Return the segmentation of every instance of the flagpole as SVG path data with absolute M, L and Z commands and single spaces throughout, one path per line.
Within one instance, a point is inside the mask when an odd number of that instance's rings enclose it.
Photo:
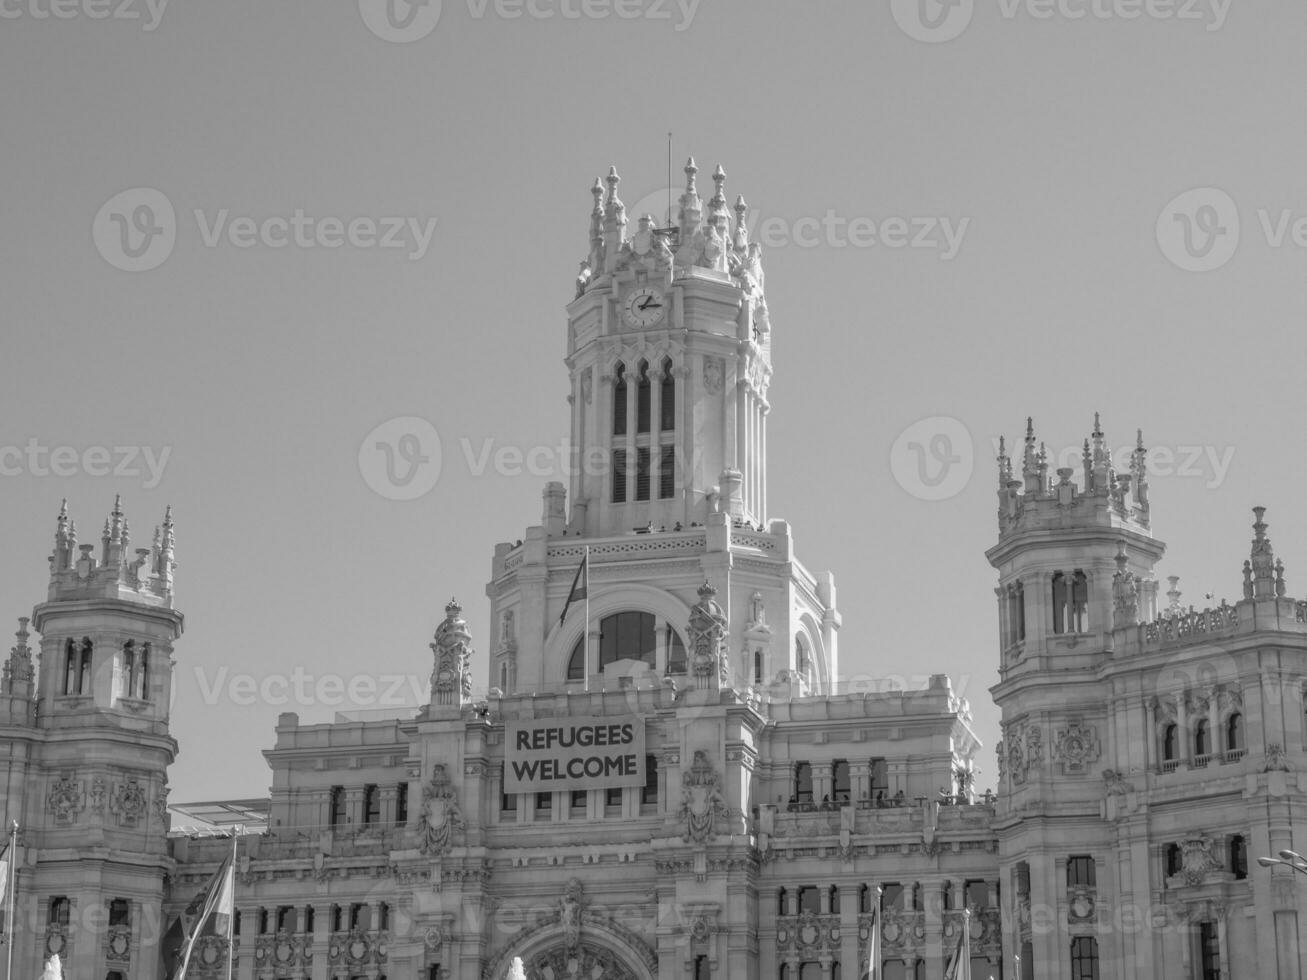
M 590 571 L 588 561 L 589 551 L 588 544 L 584 548 L 583 564 L 585 579 L 584 612 L 584 622 L 583 626 L 584 640 L 583 650 L 585 667 L 584 676 L 584 690 L 588 693 L 588 685 L 590 670 L 589 644 L 590 606 Z
M 231 913 L 227 917 L 226 939 L 227 943 L 227 957 L 226 980 L 232 980 L 233 970 L 233 931 L 236 912 L 234 905 L 234 886 L 232 900 L 233 907 Z M 233 827 L 233 834 L 231 863 L 233 879 L 237 860 L 237 851 L 239 835 L 241 828 L 239 824 Z
M 11 820 L 8 871 L 8 881 L 6 887 L 7 906 L 6 913 L 6 980 L 12 980 L 12 962 L 15 937 L 13 931 L 15 902 L 16 874 L 16 843 L 19 826 L 17 820 Z

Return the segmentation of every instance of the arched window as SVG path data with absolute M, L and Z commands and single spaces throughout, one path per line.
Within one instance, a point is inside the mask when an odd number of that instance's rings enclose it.
M 599 624 L 600 634 L 599 645 L 599 671 L 603 671 L 605 666 L 619 660 L 639 660 L 656 667 L 656 635 L 654 615 L 645 612 L 627 611 L 604 617 Z M 584 651 L 585 636 L 581 636 L 574 647 L 568 665 L 567 680 L 579 680 L 585 678 Z M 684 664 L 684 649 L 682 645 L 681 660 Z
M 795 641 L 795 655 L 796 669 L 799 674 L 806 676 L 810 670 L 811 664 L 806 642 L 801 634 L 796 636 Z
M 664 358 L 661 365 L 660 416 L 660 432 L 671 432 L 675 430 L 676 407 L 675 390 L 675 385 L 672 362 L 670 358 Z
M 1024 588 L 1022 583 L 1018 581 L 1007 588 L 1008 644 L 1019 642 L 1025 640 L 1025 617 Z
M 1172 723 L 1166 726 L 1163 733 L 1162 742 L 1162 753 L 1164 761 L 1174 761 L 1178 758 L 1177 754 L 1178 748 L 1178 728 L 1176 724 Z
M 1248 861 L 1246 839 L 1241 835 L 1235 835 L 1230 839 L 1229 848 L 1229 854 L 1230 870 L 1237 880 L 1247 879 Z
M 1229 716 L 1225 725 L 1226 743 L 1226 751 L 1236 751 L 1244 748 L 1244 730 L 1242 713 L 1236 712 Z
M 1053 633 L 1060 634 L 1067 632 L 1066 614 L 1068 593 L 1067 579 L 1061 571 L 1055 573 L 1053 577 L 1051 594 L 1053 619 Z
M 647 361 L 641 360 L 638 366 L 637 391 L 637 413 L 636 430 L 638 434 L 649 433 L 651 424 L 651 392 L 652 388 Z
M 142 700 L 149 700 L 149 694 L 151 646 L 148 642 L 143 645 L 139 654 L 137 667 L 138 679 L 138 690 L 137 697 Z
M 1201 719 L 1196 722 L 1194 733 L 1195 745 L 1195 754 L 1201 756 L 1209 754 L 1211 750 L 1211 744 L 1209 722 L 1205 719 Z
M 1099 976 L 1098 965 L 1098 947 L 1097 940 L 1091 936 L 1081 936 L 1072 940 L 1071 947 L 1071 980 L 1098 980 Z
M 624 364 L 618 363 L 614 369 L 613 420 L 613 426 L 612 430 L 614 435 L 625 435 L 627 431 L 627 384 Z

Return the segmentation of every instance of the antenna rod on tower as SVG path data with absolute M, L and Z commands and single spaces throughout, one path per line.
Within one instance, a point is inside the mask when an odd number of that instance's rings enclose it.
M 670 227 L 672 223 L 672 177 L 673 172 L 672 161 L 672 132 L 668 131 L 667 171 L 668 175 L 667 188 L 668 197 L 667 218 L 666 216 L 667 224 Z

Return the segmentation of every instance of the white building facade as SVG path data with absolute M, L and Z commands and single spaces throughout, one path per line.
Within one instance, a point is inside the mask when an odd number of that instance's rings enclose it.
M 748 240 L 744 199 L 727 204 L 721 167 L 705 202 L 691 160 L 675 221 L 628 224 L 615 172 L 595 184 L 588 251 L 567 316 L 570 434 L 579 455 L 569 484 L 544 488 L 541 524 L 493 552 L 484 697 L 473 697 L 473 633 L 453 600 L 434 633 L 430 702 L 408 718 L 307 725 L 284 713 L 266 757 L 272 776 L 266 830 L 238 840 L 234 976 L 240 980 L 499 980 L 518 956 L 531 980 L 702 980 L 707 977 L 855 980 L 864 974 L 877 921 L 882 977 L 938 980 L 967 928 L 975 978 L 1298 977 L 1303 968 L 1294 873 L 1249 868 L 1249 857 L 1295 846 L 1292 819 L 1306 757 L 1307 605 L 1288 599 L 1259 514 L 1241 602 L 1200 612 L 1160 602 L 1152 570 L 1165 549 L 1151 534 L 1142 454 L 1117 475 L 1096 426 L 1078 486 L 1067 469 L 1052 477 L 1030 431 L 1019 467 L 1000 457 L 1000 539 L 988 556 L 999 574 L 1001 747 L 998 799 L 976 797 L 979 749 L 966 704 L 941 674 L 915 692 L 840 685 L 835 580 L 798 562 L 789 525 L 768 512 L 766 484 L 771 334 L 760 248 Z M 182 616 L 173 609 L 173 527 L 166 517 L 150 548 L 131 550 L 126 519 L 116 503 L 99 546 L 79 544 L 66 512 L 59 519 L 48 600 L 34 611 L 39 657 L 24 620 L 2 681 L 3 813 L 21 824 L 15 970 L 35 976 L 54 951 L 77 976 L 158 980 L 162 928 L 209 882 L 231 840 L 167 832 L 166 774 L 176 752 L 165 708 Z M 225 977 L 226 938 L 203 936 L 189 975 Z

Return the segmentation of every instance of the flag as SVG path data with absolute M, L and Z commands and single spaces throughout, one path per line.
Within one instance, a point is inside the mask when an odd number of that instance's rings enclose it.
M 880 931 L 879 912 L 874 912 L 873 916 L 869 941 L 868 961 L 866 970 L 864 974 L 865 980 L 880 980 Z
M 577 570 L 560 618 L 560 627 L 564 622 L 572 602 L 586 599 L 588 596 L 588 548 Z
M 960 931 L 956 947 L 945 971 L 944 980 L 971 980 L 970 957 L 970 916 L 968 912 L 960 922 Z
M 211 916 L 215 917 L 215 930 L 225 935 L 228 917 L 232 911 L 233 871 L 231 858 L 227 856 L 203 892 L 198 893 L 182 914 L 176 918 L 164 936 L 160 946 L 164 980 L 179 980 L 184 976 L 196 940 Z
M 4 846 L 0 851 L 0 912 L 5 909 L 8 898 L 7 892 L 9 875 L 10 859 L 9 852 L 11 840 L 7 839 Z

